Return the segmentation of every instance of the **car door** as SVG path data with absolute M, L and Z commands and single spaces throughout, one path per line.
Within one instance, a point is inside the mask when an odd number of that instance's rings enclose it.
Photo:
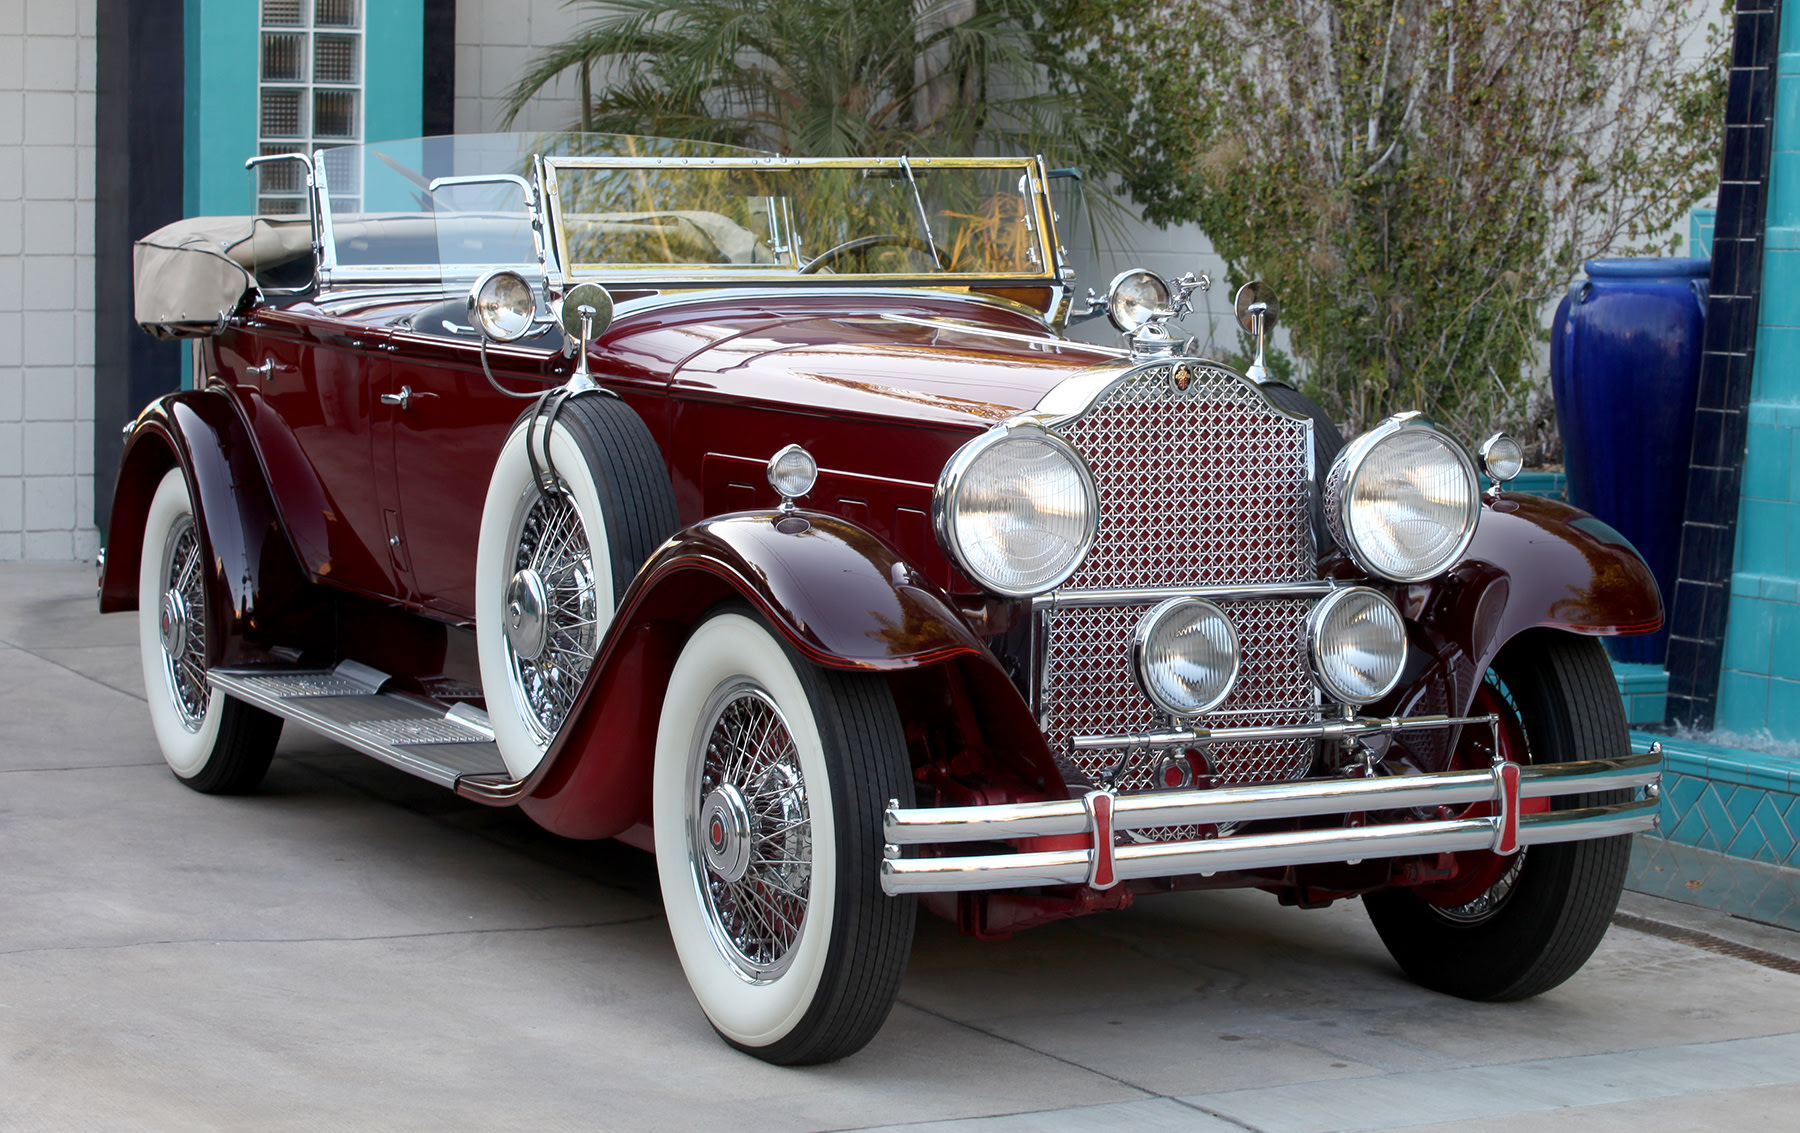
M 258 313 L 220 354 L 221 361 L 237 367 L 238 392 L 270 472 L 271 485 L 307 570 L 324 581 L 383 596 L 401 593 L 378 498 L 372 413 L 388 369 L 385 331 L 331 318 L 305 306 Z
M 389 513 L 400 561 L 416 602 L 458 619 L 474 618 L 476 550 L 487 485 L 511 425 L 532 401 L 524 397 L 507 397 L 492 386 L 482 372 L 473 335 L 461 336 L 443 326 L 421 327 L 419 319 L 438 317 L 433 307 L 393 334 L 388 404 L 377 405 L 379 462 L 385 466 Z M 568 363 L 555 348 L 561 341 L 547 334 L 531 343 L 489 348 L 489 362 L 501 386 L 533 396 L 566 378 Z

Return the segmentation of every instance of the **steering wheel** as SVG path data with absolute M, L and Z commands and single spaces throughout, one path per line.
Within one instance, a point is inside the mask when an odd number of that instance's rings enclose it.
M 876 246 L 890 244 L 903 246 L 930 255 L 938 269 L 942 270 L 942 262 L 934 255 L 930 245 L 914 236 L 898 233 L 880 233 L 850 239 L 831 247 L 798 268 L 798 274 L 814 273 L 845 254 Z

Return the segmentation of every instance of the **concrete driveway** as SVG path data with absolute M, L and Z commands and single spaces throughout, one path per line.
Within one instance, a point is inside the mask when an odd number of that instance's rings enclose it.
M 831 1067 L 779 1070 L 735 1053 L 714 1037 L 687 991 L 662 922 L 652 859 L 615 843 L 564 843 L 510 812 L 479 807 L 292 728 L 261 794 L 208 798 L 181 787 L 162 766 L 142 703 L 134 617 L 93 614 L 91 566 L 0 565 L 0 1130 L 644 1129 L 835 1130 L 899 1127 L 991 1133 L 1088 1129 L 1202 1130 L 1791 1128 L 1800 1104 L 1800 975 L 1617 926 L 1587 968 L 1559 990 L 1520 1005 L 1474 1006 L 1416 989 L 1398 974 L 1355 901 L 1312 913 L 1279 908 L 1266 894 L 1181 895 L 991 943 L 968 941 L 927 917 L 893 1018 L 865 1052 Z M 1790 934 L 1715 920 L 1705 929 L 1798 957 Z M 1682 921 L 1687 908 L 1638 898 L 1631 911 L 1650 920 Z

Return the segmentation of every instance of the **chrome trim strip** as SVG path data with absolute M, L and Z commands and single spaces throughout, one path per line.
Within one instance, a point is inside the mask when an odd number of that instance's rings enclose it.
M 883 890 L 891 895 L 1090 883 L 1101 858 L 1110 858 L 1117 880 L 1491 849 L 1508 822 L 1497 804 L 1495 815 L 1243 835 L 1193 841 L 1111 846 L 1109 855 L 1083 849 L 947 857 L 901 858 L 901 845 L 1006 840 L 1041 836 L 1095 834 L 1097 809 L 1091 794 L 1081 799 L 976 807 L 905 809 L 890 805 L 882 821 L 888 847 L 880 867 Z M 1502 801 L 1501 775 L 1488 769 L 1371 780 L 1319 781 L 1115 797 L 1105 826 L 1120 829 L 1371 812 Z M 1645 787 L 1645 796 L 1612 804 L 1518 816 L 1517 841 L 1520 846 L 1607 837 L 1656 827 L 1662 746 L 1655 742 L 1648 752 L 1566 764 L 1519 768 L 1522 797 L 1560 796 Z
M 1124 605 L 1150 605 L 1172 598 L 1191 597 L 1220 602 L 1319 597 L 1359 585 L 1358 583 L 1320 580 L 1265 584 L 1245 584 L 1190 587 L 1158 587 L 1098 590 L 1059 590 L 1036 596 L 1031 602 L 1036 611 Z
M 1069 742 L 1075 751 L 1166 747 L 1308 738 L 1323 739 L 1347 739 L 1376 734 L 1387 734 L 1468 724 L 1495 724 L 1495 716 L 1457 717 L 1428 715 L 1408 718 L 1382 718 L 1360 717 L 1322 720 L 1314 723 L 1217 728 L 1202 728 L 1122 735 L 1075 736 Z
M 1196 823 L 1209 824 L 1464 804 L 1497 799 L 1495 781 L 1489 769 L 1373 779 L 1311 781 L 1126 795 L 1118 798 L 1112 822 L 1115 829 L 1140 829 Z M 883 817 L 884 840 L 897 844 L 947 843 L 1086 833 L 1088 829 L 1083 801 L 1075 799 L 985 806 L 907 809 L 890 808 Z M 1660 776 L 1661 749 L 1649 755 L 1521 768 L 1521 798 L 1534 798 L 1645 786 Z

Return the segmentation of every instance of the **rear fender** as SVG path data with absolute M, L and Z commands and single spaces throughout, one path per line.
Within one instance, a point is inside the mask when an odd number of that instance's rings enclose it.
M 610 837 L 648 818 L 653 754 L 664 689 L 689 630 L 716 604 L 727 599 L 748 602 L 801 655 L 820 666 L 887 675 L 907 703 L 978 700 L 991 702 L 977 708 L 998 749 L 1016 750 L 1017 715 L 1029 723 L 1029 714 L 988 650 L 942 593 L 873 535 L 841 518 L 813 512 L 733 514 L 685 528 L 659 549 L 628 589 L 566 724 L 534 774 L 518 784 L 466 777 L 458 786 L 465 796 L 492 803 L 518 802 L 539 824 L 566 837 Z M 1030 765 L 1055 773 L 1046 749 Z
M 108 530 L 108 553 L 100 590 L 100 612 L 123 612 L 138 609 L 138 580 L 146 516 L 159 482 L 171 467 L 181 467 L 209 553 L 205 582 L 209 612 L 221 613 L 208 619 L 207 664 L 226 665 L 261 659 L 261 651 L 245 643 L 274 628 L 270 618 L 279 613 L 292 614 L 310 589 L 284 530 L 250 436 L 230 397 L 215 390 L 189 390 L 157 398 L 139 416 L 123 453 Z
M 1408 667 L 1395 696 L 1375 707 L 1380 714 L 1467 713 L 1480 680 L 1506 643 L 1529 629 L 1548 628 L 1595 637 L 1652 632 L 1663 623 L 1663 604 L 1652 572 L 1627 539 L 1602 521 L 1564 503 L 1532 495 L 1506 496 L 1485 505 L 1476 535 L 1461 563 L 1441 578 L 1402 591 L 1402 603 L 1413 622 Z

